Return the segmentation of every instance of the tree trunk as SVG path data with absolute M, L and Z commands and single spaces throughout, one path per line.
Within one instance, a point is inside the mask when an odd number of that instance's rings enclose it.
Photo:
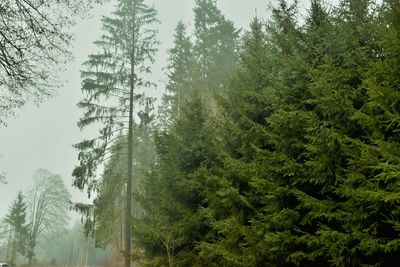
M 33 259 L 35 255 L 34 251 L 36 244 L 36 242 L 34 241 L 29 241 L 28 248 L 27 256 L 28 258 L 28 265 L 31 266 L 33 261 Z
M 131 28 L 132 32 L 132 45 L 130 53 L 130 62 L 131 66 L 130 81 L 130 88 L 129 111 L 128 150 L 128 170 L 127 183 L 126 206 L 126 214 L 125 223 L 126 227 L 125 232 L 125 247 L 126 245 L 125 254 L 125 267 L 131 267 L 131 216 L 132 194 L 132 175 L 133 153 L 133 107 L 135 83 L 135 36 L 135 5 L 136 1 L 133 0 L 133 7 L 132 9 L 133 15 Z
M 11 226 L 8 226 L 9 233 L 7 245 L 6 261 L 7 263 L 9 260 L 9 256 L 11 241 Z
M 16 242 L 17 244 L 15 233 L 14 233 L 12 241 L 11 253 L 10 266 L 14 267 L 15 266 L 15 262 L 16 248 Z

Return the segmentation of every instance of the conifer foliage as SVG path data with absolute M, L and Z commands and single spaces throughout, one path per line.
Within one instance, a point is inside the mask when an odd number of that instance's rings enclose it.
M 98 166 L 107 160 L 112 158 L 112 154 L 116 147 L 121 145 L 126 149 L 121 149 L 121 156 L 125 157 L 126 175 L 126 196 L 124 232 L 125 238 L 125 266 L 130 267 L 131 239 L 131 220 L 133 161 L 133 134 L 135 117 L 134 112 L 138 112 L 139 117 L 147 116 L 138 109 L 138 105 L 149 103 L 149 99 L 144 96 L 143 90 L 154 85 L 143 77 L 150 72 L 150 66 L 153 61 L 156 50 L 156 31 L 152 28 L 157 21 L 156 16 L 157 12 L 154 8 L 147 5 L 144 0 L 122 0 L 117 3 L 116 10 L 111 17 L 102 17 L 104 33 L 98 41 L 94 43 L 101 49 L 99 53 L 91 55 L 84 65 L 87 69 L 82 72 L 82 88 L 85 98 L 77 105 L 85 111 L 83 117 L 77 125 L 82 128 L 95 124 L 100 125 L 99 137 L 82 141 L 74 146 L 80 151 L 79 156 L 80 165 L 75 168 L 73 172 L 75 186 L 82 190 L 86 188 L 89 196 L 99 189 L 99 180 L 95 179 Z M 90 229 L 94 222 L 92 206 L 77 205 L 76 208 L 87 215 L 87 225 Z M 125 141 L 121 143 L 121 136 L 125 137 Z
M 28 234 L 28 228 L 26 222 L 26 215 L 27 205 L 23 195 L 21 191 L 19 191 L 16 199 L 12 203 L 9 208 L 9 212 L 5 218 L 5 222 L 10 228 L 9 241 L 11 249 L 10 256 L 9 260 L 11 265 L 15 264 L 17 257 L 17 253 L 24 255 L 26 251 L 25 246 Z
M 257 17 L 250 23 L 250 30 L 237 39 L 239 33 L 217 8 L 215 0 L 196 0 L 195 5 L 194 35 L 190 36 L 182 22 L 178 24 L 167 70 L 168 81 L 162 116 L 162 127 L 153 127 L 154 146 L 148 145 L 154 160 L 141 171 L 136 171 L 141 178 L 135 197 L 140 210 L 133 227 L 135 245 L 139 248 L 133 256 L 145 266 L 355 266 L 397 266 L 400 259 L 400 213 L 399 209 L 400 173 L 399 103 L 400 5 L 397 0 L 386 0 L 378 3 L 367 0 L 341 0 L 337 6 L 330 6 L 319 0 L 312 0 L 306 15 L 300 14 L 298 1 L 279 0 L 272 9 L 270 20 L 266 22 Z M 115 165 L 117 151 L 108 166 Z M 115 116 L 108 125 L 118 125 Z M 105 180 L 102 185 L 113 184 Z
M 202 231 L 192 230 L 194 244 L 191 248 L 190 262 L 181 261 L 178 255 L 183 252 L 178 242 L 174 242 L 175 266 L 299 266 L 395 266 L 399 255 L 398 213 L 397 209 L 399 144 L 395 133 L 398 129 L 397 84 L 398 27 L 396 23 L 399 7 L 396 1 L 385 1 L 381 6 L 367 1 L 342 0 L 337 7 L 325 6 L 322 1 L 313 0 L 305 20 L 301 22 L 296 1 L 290 4 L 282 0 L 272 9 L 272 18 L 267 24 L 256 17 L 251 24 L 251 31 L 243 36 L 237 69 L 224 84 L 224 93 L 217 104 L 222 108 L 216 117 L 211 117 L 207 127 L 215 127 L 207 141 L 208 153 L 197 151 L 205 156 L 186 176 L 184 187 L 176 172 L 181 168 L 159 165 L 158 172 L 167 171 L 167 177 L 157 176 L 158 186 L 149 185 L 144 193 L 150 194 L 155 188 L 172 191 L 157 196 L 159 202 L 168 201 L 174 208 L 167 204 L 149 208 L 148 227 L 153 219 L 164 232 L 177 234 L 177 230 L 191 225 L 194 213 Z M 146 243 L 145 250 L 167 255 L 166 251 L 151 245 L 160 242 Z M 174 146 L 169 145 L 158 152 L 162 162 L 166 153 L 171 154 Z M 194 43 L 194 51 L 201 51 L 203 35 L 198 34 L 198 43 Z M 175 197 L 190 189 L 195 198 Z M 187 222 L 177 229 L 167 220 Z M 188 213 L 179 213 L 181 205 L 191 207 Z M 175 161 L 185 159 L 180 151 L 175 153 Z M 177 125 L 173 123 L 170 129 L 171 135 Z

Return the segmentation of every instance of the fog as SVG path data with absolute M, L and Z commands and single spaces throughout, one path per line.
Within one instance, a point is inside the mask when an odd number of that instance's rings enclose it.
M 11 266 L 99 266 L 103 267 L 166 266 L 397 266 L 400 259 L 400 182 L 399 94 L 400 30 L 400 2 L 396 0 L 377 1 L 359 0 L 105 0 L 32 1 L 6 0 L 0 3 L 0 262 L 7 262 Z M 54 89 L 55 95 L 37 103 L 38 98 L 47 94 L 46 83 L 53 84 L 53 71 L 57 72 L 62 85 Z M 66 53 L 70 50 L 73 59 L 61 65 Z M 74 37 L 70 46 L 68 29 Z
M 32 175 L 38 168 L 45 168 L 64 177 L 65 181 L 73 196 L 73 201 L 86 201 L 86 194 L 79 192 L 71 186 L 71 173 L 74 166 L 78 164 L 77 151 L 71 146 L 86 137 L 94 134 L 96 130 L 80 132 L 76 124 L 82 112 L 75 106 L 81 98 L 80 83 L 80 75 L 81 65 L 96 48 L 93 43 L 101 34 L 101 26 L 100 19 L 102 15 L 108 15 L 113 9 L 113 2 L 96 7 L 91 11 L 91 18 L 79 20 L 73 30 L 76 40 L 72 51 L 75 58 L 73 62 L 65 66 L 66 70 L 60 77 L 66 83 L 63 87 L 58 89 L 55 97 L 46 100 L 38 107 L 32 104 L 26 106 L 21 110 L 17 111 L 17 116 L 8 120 L 7 127 L 0 128 L 0 170 L 6 173 L 8 184 L 0 186 L 0 218 L 4 216 L 8 207 L 18 190 L 25 190 L 32 182 Z M 164 88 L 160 81 L 165 79 L 163 69 L 166 65 L 167 55 L 166 51 L 172 47 L 174 28 L 179 20 L 192 25 L 194 1 L 182 0 L 157 0 L 153 2 L 158 12 L 158 17 L 161 22 L 159 26 L 158 38 L 161 42 L 155 63 L 152 68 L 152 80 L 159 84 L 156 95 L 161 96 Z M 268 1 L 262 0 L 239 1 L 235 0 L 218 0 L 217 4 L 228 19 L 232 20 L 237 28 L 248 29 L 250 21 L 256 14 L 262 18 L 268 19 Z M 299 5 L 305 7 L 305 3 Z

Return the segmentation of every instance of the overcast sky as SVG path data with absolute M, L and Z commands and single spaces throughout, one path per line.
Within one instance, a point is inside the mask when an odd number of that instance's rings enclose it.
M 67 66 L 67 71 L 61 75 L 63 80 L 69 81 L 58 92 L 57 96 L 44 102 L 39 108 L 29 105 L 17 113 L 19 117 L 9 120 L 7 128 L 0 128 L 0 152 L 2 156 L 0 160 L 0 171 L 6 172 L 8 184 L 4 185 L 0 184 L 0 218 L 4 217 L 11 202 L 16 196 L 18 190 L 24 190 L 32 184 L 32 173 L 39 168 L 45 168 L 64 177 L 65 182 L 73 197 L 73 201 L 80 201 L 85 199 L 84 195 L 71 186 L 72 181 L 71 174 L 73 168 L 77 163 L 77 152 L 71 145 L 78 142 L 88 133 L 81 133 L 76 125 L 81 113 L 75 104 L 81 99 L 80 82 L 80 74 L 81 64 L 86 60 L 88 55 L 96 50 L 92 43 L 101 35 L 101 26 L 100 19 L 102 15 L 108 15 L 113 9 L 113 4 L 108 4 L 99 6 L 92 10 L 93 18 L 78 21 L 74 29 L 76 40 L 73 50 L 76 60 Z M 153 68 L 153 81 L 159 83 L 158 95 L 162 94 L 163 85 L 159 81 L 164 78 L 162 68 L 166 66 L 167 49 L 172 47 L 174 28 L 180 18 L 186 23 L 193 25 L 193 12 L 194 0 L 148 0 L 148 3 L 154 2 L 155 6 L 159 13 L 158 17 L 160 21 L 158 38 L 162 43 L 159 48 L 157 60 Z M 234 21 L 236 27 L 247 29 L 256 9 L 259 17 L 267 18 L 267 7 L 270 0 L 218 0 L 218 5 L 227 18 Z

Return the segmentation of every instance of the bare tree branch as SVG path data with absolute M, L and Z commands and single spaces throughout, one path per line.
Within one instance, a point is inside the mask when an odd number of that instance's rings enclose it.
M 28 208 L 28 213 L 27 211 L 29 225 L 28 236 L 28 257 L 30 264 L 35 254 L 34 251 L 38 238 L 42 235 L 58 232 L 63 230 L 67 224 L 68 220 L 67 212 L 69 209 L 70 195 L 63 182 L 62 178 L 58 175 L 53 174 L 46 170 L 40 169 L 34 173 L 34 180 L 35 184 L 29 189 L 27 194 Z

